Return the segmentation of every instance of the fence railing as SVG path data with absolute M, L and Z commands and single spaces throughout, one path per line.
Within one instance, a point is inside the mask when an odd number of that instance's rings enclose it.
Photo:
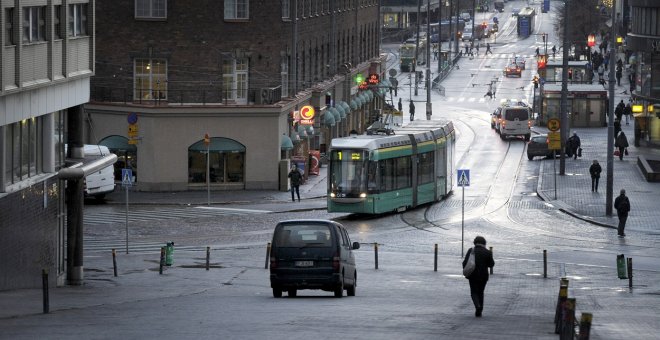
M 91 95 L 92 101 L 114 103 L 148 105 L 158 106 L 165 105 L 220 105 L 253 104 L 264 105 L 273 104 L 279 102 L 282 97 L 281 86 L 270 88 L 255 88 L 243 90 L 202 89 L 180 90 L 144 89 L 136 89 L 121 87 L 99 86 L 93 86 L 91 89 Z

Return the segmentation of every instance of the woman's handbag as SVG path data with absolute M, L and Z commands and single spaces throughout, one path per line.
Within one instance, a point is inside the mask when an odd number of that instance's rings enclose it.
M 464 268 L 463 269 L 463 274 L 467 279 L 473 273 L 476 267 L 476 263 L 475 259 L 474 248 L 470 249 L 470 254 L 467 262 Z
M 627 155 L 625 156 L 629 155 L 627 148 L 625 148 L 624 151 L 624 155 Z
M 620 156 L 620 152 L 617 148 L 616 151 L 615 149 L 613 155 L 616 156 Z
M 582 148 L 578 148 L 577 153 L 577 155 L 578 157 L 582 157 Z

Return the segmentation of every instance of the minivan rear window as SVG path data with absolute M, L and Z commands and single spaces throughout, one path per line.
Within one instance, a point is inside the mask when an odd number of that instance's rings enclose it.
M 275 231 L 274 246 L 283 247 L 330 247 L 332 245 L 329 226 L 322 224 L 292 224 L 290 225 L 283 225 Z
M 521 120 L 519 121 L 528 120 L 529 118 L 529 113 L 527 109 L 507 109 L 505 115 L 505 119 L 510 121 Z

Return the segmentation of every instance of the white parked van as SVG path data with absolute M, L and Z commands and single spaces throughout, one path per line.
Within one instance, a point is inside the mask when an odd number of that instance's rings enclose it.
M 500 138 L 503 140 L 509 137 L 515 137 L 522 136 L 527 142 L 531 136 L 531 109 L 524 102 L 504 102 L 493 114 L 493 121 L 495 125 L 495 130 L 500 134 Z
M 85 195 L 94 197 L 99 200 L 103 200 L 106 194 L 113 192 L 115 188 L 114 173 L 114 167 L 111 165 L 89 175 L 85 176 Z M 84 145 L 84 151 L 85 155 L 84 164 L 101 158 L 110 154 L 109 150 L 106 146 L 98 145 Z

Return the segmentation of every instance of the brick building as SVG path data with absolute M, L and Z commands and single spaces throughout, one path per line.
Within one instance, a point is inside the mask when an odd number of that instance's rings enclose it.
M 310 150 L 323 151 L 331 137 L 347 135 L 350 130 L 363 132 L 382 108 L 386 81 L 361 90 L 354 80 L 358 75 L 376 74 L 381 80 L 385 70 L 384 59 L 379 52 L 378 0 L 331 1 L 327 0 L 207 0 L 185 1 L 149 0 L 115 0 L 99 2 L 97 6 L 97 45 L 96 73 L 92 80 L 91 102 L 85 106 L 89 143 L 106 145 L 119 156 L 118 166 L 131 167 L 136 174 L 136 190 L 152 191 L 205 190 L 209 180 L 212 190 L 245 189 L 287 189 L 286 172 L 291 158 L 308 161 Z M 301 119 L 300 110 L 307 106 L 313 107 L 315 114 L 312 119 Z M 129 113 L 133 120 L 129 134 Z M 207 170 L 206 148 L 209 152 Z

